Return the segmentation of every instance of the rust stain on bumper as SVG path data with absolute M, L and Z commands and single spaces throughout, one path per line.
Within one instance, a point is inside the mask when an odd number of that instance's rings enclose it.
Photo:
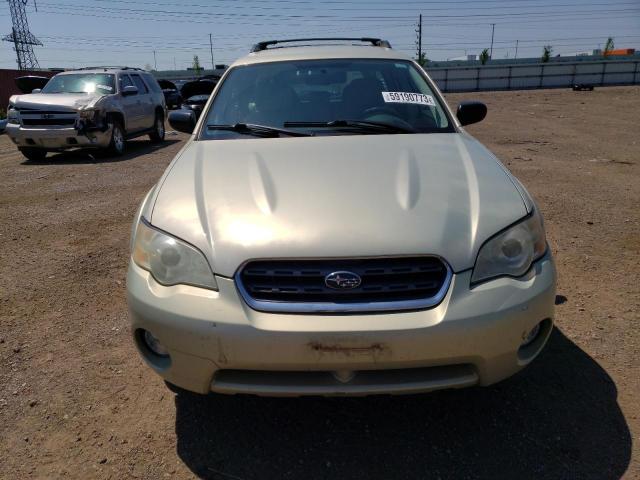
M 383 344 L 377 343 L 365 346 L 352 346 L 337 344 L 326 344 L 314 341 L 309 343 L 308 346 L 315 352 L 322 354 L 341 354 L 349 356 L 352 355 L 362 355 L 378 357 L 384 353 L 389 353 L 389 348 Z

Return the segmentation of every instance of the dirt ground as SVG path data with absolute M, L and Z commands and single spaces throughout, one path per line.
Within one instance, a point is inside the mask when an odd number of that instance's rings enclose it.
M 597 479 L 640 478 L 640 356 L 639 352 L 640 270 L 640 87 L 617 87 L 586 92 L 559 90 L 448 95 L 450 103 L 475 97 L 489 104 L 488 119 L 469 130 L 497 154 L 525 184 L 541 206 L 559 271 L 557 327 L 545 352 L 524 372 L 496 386 L 405 397 L 271 399 L 174 393 L 141 362 L 130 339 L 124 287 L 131 219 L 137 206 L 185 140 L 185 135 L 171 135 L 163 146 L 153 146 L 146 140 L 131 141 L 128 155 L 118 160 L 81 154 L 50 155 L 44 163 L 26 163 L 4 134 L 0 141 L 0 478 L 211 478 L 215 479 L 328 478 L 476 478 Z

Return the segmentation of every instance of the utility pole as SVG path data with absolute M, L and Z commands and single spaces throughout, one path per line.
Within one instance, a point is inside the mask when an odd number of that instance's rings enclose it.
M 177 70 L 176 65 L 176 61 L 175 56 L 173 57 L 174 71 Z
M 516 40 L 515 54 L 514 59 L 517 59 L 518 48 L 518 44 L 519 40 Z
M 418 26 L 416 31 L 417 35 L 417 58 L 419 65 L 422 60 L 422 14 L 420 14 L 419 17 Z
M 156 52 L 154 49 L 153 53 L 154 57 L 154 70 L 158 71 L 157 70 L 157 65 L 156 56 Z
M 210 46 L 211 59 L 212 65 L 212 70 L 215 70 L 215 66 L 214 61 L 212 43 L 212 35 L 210 32 L 209 36 Z
M 494 37 L 495 23 L 493 23 L 491 24 L 492 28 L 491 45 L 490 49 L 490 53 L 489 58 L 492 59 L 493 45 L 494 41 Z

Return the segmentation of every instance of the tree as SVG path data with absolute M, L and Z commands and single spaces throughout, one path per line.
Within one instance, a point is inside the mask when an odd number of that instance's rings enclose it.
M 426 58 L 426 54 L 423 52 L 421 52 L 420 57 L 416 59 L 416 60 L 419 65 L 424 67 L 429 60 Z
M 480 61 L 482 65 L 485 65 L 489 59 L 489 51 L 486 47 L 481 53 L 479 57 Z
M 553 49 L 551 45 L 545 45 L 543 48 L 543 53 L 541 59 L 542 62 L 545 63 L 549 61 Z
M 203 68 L 200 66 L 198 55 L 194 55 L 193 60 L 193 69 L 196 73 L 198 76 Z
M 615 47 L 613 38 L 609 36 L 605 44 L 605 46 L 603 51 L 603 55 L 606 56 L 610 54 L 610 53 L 614 48 Z

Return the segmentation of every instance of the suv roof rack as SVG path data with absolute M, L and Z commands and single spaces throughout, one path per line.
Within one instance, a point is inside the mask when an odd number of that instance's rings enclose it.
M 143 71 L 143 69 L 135 67 L 121 66 L 112 66 L 106 65 L 108 66 L 93 66 L 83 67 L 75 69 L 73 70 L 89 70 L 108 69 L 129 70 L 134 70 Z
M 373 44 L 373 46 L 380 47 L 391 48 L 390 43 L 386 40 L 377 38 L 363 37 L 359 38 L 341 37 L 327 37 L 321 38 L 302 38 L 294 39 L 274 40 L 258 42 L 253 47 L 251 52 L 257 52 L 265 50 L 270 46 L 285 43 L 309 42 L 326 41 L 354 41 Z

